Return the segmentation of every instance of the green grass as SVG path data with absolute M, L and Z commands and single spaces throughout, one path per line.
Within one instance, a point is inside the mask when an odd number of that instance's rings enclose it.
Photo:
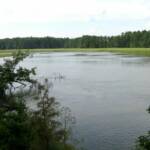
M 150 58 L 150 48 L 62 48 L 58 49 L 31 49 L 30 51 L 34 53 L 37 52 L 110 52 L 122 54 L 134 55 L 139 56 L 149 56 Z M 16 50 L 0 50 L 0 57 L 4 57 L 11 56 L 13 52 L 18 51 Z M 23 51 L 26 49 L 22 49 Z

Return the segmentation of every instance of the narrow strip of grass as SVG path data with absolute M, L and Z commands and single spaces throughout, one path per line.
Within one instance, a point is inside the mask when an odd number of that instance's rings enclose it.
M 115 53 L 126 54 L 140 56 L 146 56 L 150 57 L 150 48 L 60 48 L 58 49 L 31 49 L 30 51 L 34 53 L 37 52 L 41 52 L 39 53 L 44 52 L 111 52 Z M 11 56 L 13 52 L 14 52 L 18 51 L 14 49 L 12 50 L 0 50 L 0 57 L 2 57 Z M 23 52 L 26 49 L 22 49 Z
M 12 53 L 1 53 L 0 51 L 0 57 L 7 57 L 12 56 Z

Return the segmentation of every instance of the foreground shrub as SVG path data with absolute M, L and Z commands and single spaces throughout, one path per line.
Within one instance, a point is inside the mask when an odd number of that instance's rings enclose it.
M 20 51 L 14 55 L 13 59 L 5 60 L 4 64 L 0 65 L 0 126 L 0 150 L 74 150 L 73 146 L 67 142 L 69 138 L 70 132 L 70 128 L 64 127 L 63 123 L 60 119 L 61 112 L 59 108 L 59 104 L 56 101 L 54 97 L 49 97 L 49 83 L 46 78 L 43 84 L 42 84 L 32 78 L 31 76 L 35 75 L 35 68 L 29 69 L 18 66 L 19 62 L 26 58 L 28 55 L 28 53 Z M 26 102 L 28 100 L 34 100 L 36 97 L 37 105 L 36 109 L 31 110 L 31 108 L 27 107 Z

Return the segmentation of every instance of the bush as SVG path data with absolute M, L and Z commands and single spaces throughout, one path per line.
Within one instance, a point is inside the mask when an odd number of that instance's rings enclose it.
M 63 126 L 63 124 L 60 120 L 61 110 L 60 112 L 59 105 L 53 97 L 49 97 L 49 90 L 48 81 L 46 78 L 43 84 L 40 84 L 37 80 L 33 80 L 30 75 L 35 75 L 35 68 L 29 69 L 18 67 L 19 62 L 28 56 L 28 53 L 19 51 L 18 53 L 14 54 L 13 59 L 5 60 L 4 64 L 0 65 L 0 125 L 0 150 L 74 150 L 74 147 L 70 144 L 67 143 L 70 133 L 70 129 Z M 33 100 L 36 96 L 37 102 L 37 109 L 31 110 L 26 104 L 26 100 L 29 99 Z M 22 90 L 21 91 L 22 87 L 27 87 Z

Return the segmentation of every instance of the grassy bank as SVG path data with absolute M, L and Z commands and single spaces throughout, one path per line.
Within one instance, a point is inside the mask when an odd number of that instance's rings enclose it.
M 59 49 L 31 49 L 30 51 L 34 53 L 35 52 L 111 52 L 123 54 L 135 55 L 140 56 L 150 56 L 150 48 L 61 48 Z M 15 50 L 0 50 L 0 57 L 2 57 L 11 56 L 13 52 L 17 51 Z

